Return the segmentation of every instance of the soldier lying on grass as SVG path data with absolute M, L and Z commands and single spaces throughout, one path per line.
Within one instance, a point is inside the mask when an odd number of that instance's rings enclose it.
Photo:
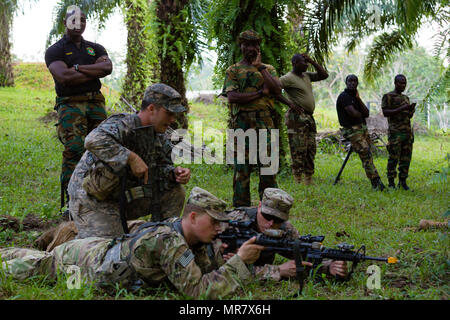
M 255 237 L 243 244 L 236 254 L 225 262 L 218 247 L 212 247 L 212 241 L 222 228 L 221 222 L 229 220 L 224 211 L 226 203 L 205 190 L 195 187 L 189 197 L 182 218 L 173 218 L 160 222 L 149 222 L 139 227 L 137 232 L 119 237 L 112 240 L 96 237 L 73 240 L 58 246 L 51 252 L 20 248 L 8 248 L 0 249 L 3 270 L 17 279 L 24 279 L 33 275 L 42 274 L 56 278 L 60 272 L 67 272 L 75 267 L 79 269 L 83 278 L 88 281 L 94 281 L 97 287 L 108 290 L 116 288 L 116 283 L 126 288 L 134 288 L 149 285 L 157 285 L 167 280 L 177 288 L 180 293 L 194 297 L 202 296 L 211 299 L 227 296 L 238 289 L 241 285 L 252 278 L 248 266 L 257 260 L 263 247 L 253 244 Z

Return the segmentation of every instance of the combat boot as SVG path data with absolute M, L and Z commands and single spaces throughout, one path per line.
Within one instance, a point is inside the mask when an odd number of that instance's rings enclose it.
M 402 188 L 407 191 L 407 190 L 411 190 L 410 189 L 407 185 L 406 183 L 406 179 L 399 179 L 398 187 L 399 189 Z
M 375 190 L 382 191 L 386 188 L 385 187 L 380 178 L 378 177 L 371 180 L 372 185 L 372 189 Z
M 394 189 L 395 189 L 396 185 L 395 187 L 395 179 L 393 178 L 389 178 L 388 180 L 389 182 L 388 187 Z

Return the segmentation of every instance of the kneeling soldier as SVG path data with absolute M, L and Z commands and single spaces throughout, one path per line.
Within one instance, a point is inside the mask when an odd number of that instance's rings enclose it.
M 163 84 L 154 84 L 146 89 L 140 111 L 136 114 L 118 114 L 107 119 L 87 136 L 85 142 L 86 151 L 77 166 L 70 181 L 68 190 L 70 196 L 69 209 L 78 230 L 78 238 L 98 236 L 112 238 L 127 232 L 126 221 L 151 214 L 153 222 L 180 215 L 185 197 L 184 188 L 179 184 L 186 184 L 190 178 L 190 169 L 174 167 L 171 157 L 172 146 L 163 134 L 176 118 L 176 113 L 187 111 L 181 104 L 181 96 L 172 88 Z

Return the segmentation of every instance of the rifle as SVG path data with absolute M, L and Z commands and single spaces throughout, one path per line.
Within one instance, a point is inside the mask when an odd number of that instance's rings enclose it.
M 397 258 L 389 257 L 388 258 L 367 256 L 365 252 L 365 247 L 363 244 L 357 251 L 353 251 L 354 246 L 346 243 L 337 244 L 337 248 L 329 248 L 322 245 L 325 236 L 313 236 L 309 234 L 293 240 L 287 238 L 282 230 L 267 230 L 263 233 L 259 233 L 255 231 L 250 227 L 252 221 L 229 221 L 229 226 L 225 231 L 218 235 L 219 239 L 228 244 L 228 247 L 225 253 L 237 250 L 241 245 L 252 237 L 256 237 L 255 244 L 261 245 L 265 247 L 265 251 L 293 256 L 296 264 L 296 275 L 299 282 L 299 294 L 301 294 L 306 274 L 305 269 L 302 264 L 303 260 L 313 263 L 313 271 L 322 263 L 323 259 L 328 259 L 352 262 L 351 270 L 346 278 L 349 278 L 360 261 L 370 260 L 386 262 L 390 264 L 397 263 Z

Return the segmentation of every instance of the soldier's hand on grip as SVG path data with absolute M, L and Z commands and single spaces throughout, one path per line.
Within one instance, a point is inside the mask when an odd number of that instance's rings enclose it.
M 134 176 L 145 179 L 144 180 L 144 184 L 147 184 L 148 180 L 148 167 L 145 163 L 136 153 L 132 152 L 131 152 L 128 159 L 128 163 Z
M 264 248 L 264 247 L 260 245 L 254 244 L 256 240 L 256 237 L 252 237 L 252 238 L 243 243 L 241 247 L 239 249 L 237 253 L 244 263 L 249 264 L 253 263 L 259 258 L 260 254 L 260 253 Z

